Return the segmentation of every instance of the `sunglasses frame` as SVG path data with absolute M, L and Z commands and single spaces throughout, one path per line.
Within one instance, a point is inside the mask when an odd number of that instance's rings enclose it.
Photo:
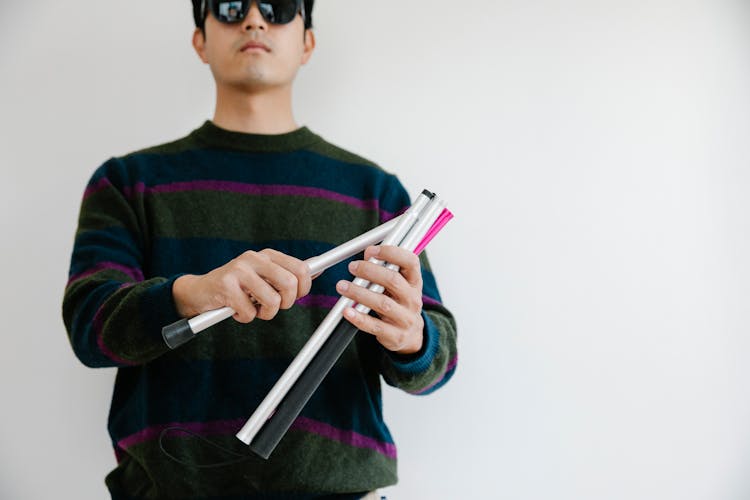
M 304 22 L 306 20 L 304 0 L 294 0 L 296 4 L 295 14 L 288 22 L 275 22 L 267 19 L 265 11 L 260 6 L 261 3 L 269 3 L 258 0 L 248 0 L 246 9 L 235 21 L 223 20 L 214 12 L 219 9 L 217 5 L 215 10 L 214 6 L 221 1 L 219 0 L 202 0 L 201 5 L 201 18 L 204 24 L 209 11 L 211 12 L 218 21 L 224 24 L 236 24 L 244 21 L 254 1 L 258 4 L 258 8 L 264 20 L 270 24 L 277 25 L 283 25 L 292 22 L 296 17 L 297 13 L 301 14 Z

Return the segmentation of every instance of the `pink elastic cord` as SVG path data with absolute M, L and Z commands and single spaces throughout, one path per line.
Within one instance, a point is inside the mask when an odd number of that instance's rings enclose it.
M 453 214 L 448 209 L 444 209 L 440 215 L 419 244 L 413 252 L 418 256 L 422 251 L 437 234 L 453 217 Z

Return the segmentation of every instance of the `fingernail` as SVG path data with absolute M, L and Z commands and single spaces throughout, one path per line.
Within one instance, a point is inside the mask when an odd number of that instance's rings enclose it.
M 344 311 L 344 313 L 346 317 L 351 319 L 355 317 L 355 312 L 353 309 L 349 308 Z
M 350 271 L 354 271 L 358 268 L 358 264 L 359 265 L 357 261 L 354 261 L 350 263 L 348 267 Z
M 380 250 L 380 247 L 378 246 L 374 246 L 373 248 L 372 246 L 371 255 L 373 255 L 374 256 L 379 254 Z
M 349 286 L 349 283 L 346 281 L 341 281 L 337 283 L 337 289 L 340 291 L 344 291 L 348 290 Z

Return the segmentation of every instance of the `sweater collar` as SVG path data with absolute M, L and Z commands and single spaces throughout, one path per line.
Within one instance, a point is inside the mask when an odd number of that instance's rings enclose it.
M 288 152 L 304 148 L 322 139 L 304 126 L 290 132 L 281 134 L 257 134 L 232 131 L 220 127 L 207 119 L 200 127 L 194 130 L 191 134 L 196 140 L 205 145 L 212 147 L 252 152 Z

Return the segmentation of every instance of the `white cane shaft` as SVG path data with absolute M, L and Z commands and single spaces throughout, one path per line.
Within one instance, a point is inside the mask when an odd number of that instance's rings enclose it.
M 284 373 L 245 424 L 236 435 L 240 440 L 249 445 L 262 426 L 267 420 L 318 351 L 328 338 L 333 330 L 342 318 L 343 311 L 354 302 L 342 296 L 297 355 Z M 429 200 L 426 196 L 420 195 L 416 202 L 401 218 L 389 235 L 383 240 L 383 244 L 390 245 L 398 245 L 418 217 L 418 216 Z M 354 283 L 365 287 L 369 286 L 369 281 L 357 279 Z M 382 264 L 382 260 L 370 259 L 371 262 Z

